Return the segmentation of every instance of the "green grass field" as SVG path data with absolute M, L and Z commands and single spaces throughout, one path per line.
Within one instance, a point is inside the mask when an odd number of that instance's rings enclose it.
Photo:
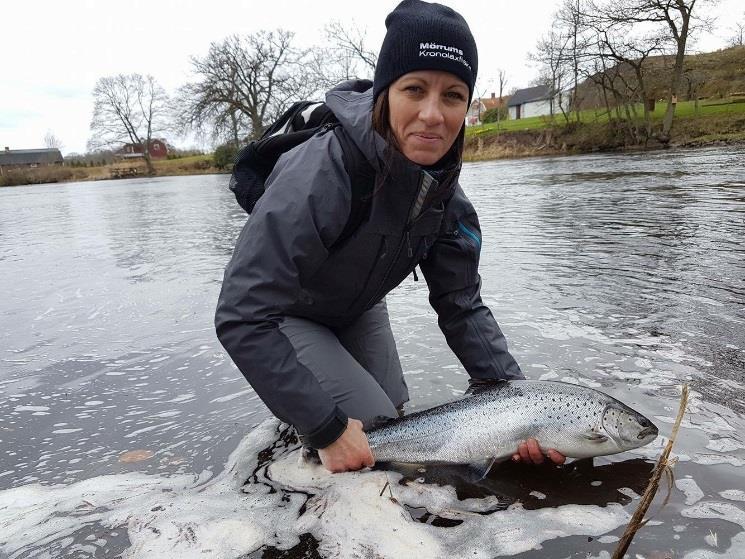
M 745 99 L 740 99 L 734 101 L 726 100 L 700 100 L 697 112 L 693 101 L 678 102 L 674 116 L 679 118 L 694 117 L 719 116 L 729 114 L 745 114 Z M 532 130 L 546 128 L 553 125 L 563 125 L 566 121 L 561 113 L 551 118 L 547 116 L 533 117 L 516 120 L 508 120 L 498 123 L 491 123 L 467 128 L 466 136 L 479 136 L 483 134 L 489 135 L 497 131 L 511 131 Z M 607 122 L 609 116 L 603 109 L 580 111 L 580 120 L 586 123 Z M 653 118 L 657 120 L 663 118 L 666 108 L 666 102 L 658 102 L 653 113 Z M 636 107 L 640 117 L 644 113 L 640 104 Z M 573 113 L 569 120 L 575 120 Z

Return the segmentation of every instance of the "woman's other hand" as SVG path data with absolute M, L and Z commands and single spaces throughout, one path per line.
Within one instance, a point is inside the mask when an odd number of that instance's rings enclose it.
M 346 430 L 334 443 L 318 451 L 322 463 L 326 469 L 333 473 L 359 470 L 365 467 L 374 465 L 374 459 L 365 434 L 363 430 L 363 425 L 361 421 L 349 418 Z
M 544 453 L 540 447 L 536 439 L 530 437 L 526 442 L 520 443 L 517 453 L 512 456 L 512 460 L 516 462 L 523 462 L 531 464 L 540 464 L 544 462 L 545 458 Z M 546 454 L 551 461 L 556 464 L 564 464 L 566 457 L 554 449 L 549 449 Z

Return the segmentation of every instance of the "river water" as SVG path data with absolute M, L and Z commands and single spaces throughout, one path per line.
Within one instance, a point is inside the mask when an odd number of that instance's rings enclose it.
M 6 188 L 0 192 L 0 557 L 92 557 L 178 555 L 182 557 L 398 557 L 409 544 L 422 556 L 609 557 L 636 504 L 677 412 L 681 383 L 689 383 L 693 398 L 676 446 L 675 482 L 664 508 L 659 497 L 653 521 L 639 532 L 631 549 L 635 557 L 742 558 L 745 550 L 745 148 L 528 159 L 466 164 L 460 181 L 479 212 L 484 240 L 481 258 L 483 293 L 528 378 L 564 380 L 602 389 L 654 419 L 663 436 L 645 449 L 558 468 L 499 466 L 479 485 L 463 482 L 458 469 L 390 470 L 331 477 L 296 464 L 294 452 L 279 453 L 258 484 L 256 453 L 278 438 L 268 413 L 216 341 L 211 321 L 223 271 L 245 217 L 226 189 L 226 176 L 197 176 Z M 412 398 L 408 410 L 434 406 L 461 394 L 468 378 L 446 345 L 427 302 L 426 284 L 409 279 L 388 297 L 390 314 Z M 379 479 L 391 480 L 390 500 L 379 494 Z M 344 517 L 345 531 L 326 520 L 335 514 Z M 406 537 L 398 548 L 389 543 L 395 533 Z M 250 473 L 260 490 L 243 485 Z M 355 526 L 355 509 L 367 519 Z M 210 505 L 199 495 L 214 494 Z

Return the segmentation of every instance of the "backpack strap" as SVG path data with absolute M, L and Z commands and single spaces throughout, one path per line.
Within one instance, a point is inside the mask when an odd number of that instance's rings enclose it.
M 359 148 L 348 136 L 341 125 L 337 124 L 333 129 L 342 148 L 344 165 L 351 182 L 351 207 L 350 214 L 343 230 L 335 242 L 331 245 L 331 249 L 336 249 L 352 236 L 369 215 L 371 207 L 370 202 L 374 189 L 376 174 L 374 169 Z
M 234 194 L 241 207 L 250 214 L 259 198 L 263 195 L 266 181 L 281 155 L 311 138 L 323 129 L 329 129 L 335 125 L 336 117 L 324 103 L 308 101 L 300 101 L 295 103 L 274 123 L 264 132 L 260 139 L 251 142 L 239 151 L 235 160 L 229 184 L 229 188 Z

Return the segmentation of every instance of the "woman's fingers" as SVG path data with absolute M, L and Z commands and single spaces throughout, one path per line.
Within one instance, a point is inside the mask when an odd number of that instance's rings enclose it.
M 517 452 L 512 455 L 512 460 L 516 462 L 523 462 L 535 464 L 542 464 L 545 460 L 544 452 L 541 449 L 537 440 L 533 438 L 519 444 Z M 554 449 L 550 449 L 545 453 L 551 461 L 556 464 L 562 464 L 566 461 L 566 457 Z
M 544 456 L 538 443 L 536 439 L 532 438 L 527 440 L 527 447 L 528 451 L 531 461 L 535 464 L 540 464 L 544 462 Z
M 566 461 L 566 457 L 557 451 L 553 449 L 550 449 L 547 454 L 548 454 L 549 459 L 556 464 L 562 464 Z
M 527 445 L 524 441 L 522 444 L 521 442 L 518 448 L 518 451 L 521 461 L 530 463 L 531 461 Z
M 329 446 L 318 451 L 322 463 L 328 470 L 334 473 L 359 470 L 374 465 L 374 458 L 363 429 L 363 424 L 358 420 L 350 418 L 346 429 L 338 439 Z

